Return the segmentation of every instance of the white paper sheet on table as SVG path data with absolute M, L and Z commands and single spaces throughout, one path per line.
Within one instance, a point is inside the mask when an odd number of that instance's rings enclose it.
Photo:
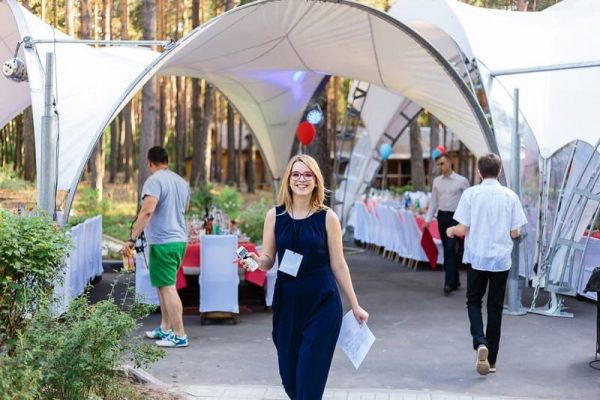
M 375 340 L 375 337 L 366 324 L 360 325 L 350 310 L 349 312 L 344 315 L 340 332 L 338 339 L 337 344 L 346 354 L 357 370 L 366 356 Z

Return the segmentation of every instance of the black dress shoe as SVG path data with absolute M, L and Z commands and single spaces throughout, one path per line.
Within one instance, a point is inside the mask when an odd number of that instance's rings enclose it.
M 444 289 L 443 290 L 446 295 L 451 293 L 453 290 L 454 289 L 450 286 L 444 286 Z

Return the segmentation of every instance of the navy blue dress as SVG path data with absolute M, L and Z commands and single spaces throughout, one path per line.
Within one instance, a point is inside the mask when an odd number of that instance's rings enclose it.
M 326 210 L 321 210 L 304 219 L 295 220 L 281 207 L 276 207 L 275 237 L 278 259 L 282 261 L 286 248 L 301 254 L 303 258 L 296 278 L 279 270 L 277 278 L 272 306 L 273 314 L 273 338 L 278 354 L 279 371 L 285 391 L 291 400 L 317 400 L 322 398 L 342 321 L 342 305 L 334 276 L 331 270 L 326 229 Z

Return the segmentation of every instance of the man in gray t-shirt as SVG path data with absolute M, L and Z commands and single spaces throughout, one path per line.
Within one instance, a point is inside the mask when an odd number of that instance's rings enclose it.
M 129 239 L 124 248 L 133 246 L 138 236 L 144 231 L 149 247 L 148 267 L 152 286 L 158 289 L 161 312 L 161 326 L 145 333 L 147 337 L 153 339 L 159 339 L 156 344 L 162 347 L 186 347 L 189 343 L 183 326 L 182 311 L 182 304 L 176 289 L 176 276 L 186 249 L 187 239 L 187 233 L 184 215 L 189 204 L 190 192 L 188 185 L 181 177 L 168 169 L 168 157 L 165 148 L 155 146 L 148 151 L 148 163 L 149 169 L 152 174 L 146 181 L 142 189 L 142 205 L 137 217 Z

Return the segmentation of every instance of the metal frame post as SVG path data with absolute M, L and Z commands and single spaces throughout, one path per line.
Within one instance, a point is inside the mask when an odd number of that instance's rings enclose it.
M 46 53 L 46 64 L 44 94 L 45 101 L 44 112 L 42 119 L 41 141 L 42 145 L 40 150 L 41 158 L 41 170 L 37 172 L 39 173 L 38 202 L 38 208 L 46 213 L 52 220 L 56 220 L 56 195 L 58 156 L 58 147 L 57 117 L 54 111 L 54 92 L 55 76 L 54 53 Z
M 511 256 L 511 268 L 509 272 L 508 283 L 508 301 L 504 313 L 508 315 L 524 315 L 527 313 L 521 303 L 521 290 L 519 286 L 519 264 L 520 256 L 519 241 L 515 239 Z M 520 158 L 521 136 L 519 128 L 519 89 L 515 88 L 513 97 L 514 105 L 514 127 L 511 146 L 511 170 L 510 185 L 512 190 L 520 197 L 521 188 L 520 181 Z

